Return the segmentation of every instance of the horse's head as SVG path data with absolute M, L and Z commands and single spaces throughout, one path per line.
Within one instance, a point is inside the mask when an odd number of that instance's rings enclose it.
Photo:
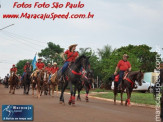
M 83 67 L 85 70 L 86 66 L 86 63 L 88 59 L 87 58 L 85 55 L 83 55 L 79 56 L 76 60 L 75 63 L 79 68 Z
M 142 83 L 142 79 L 144 78 L 144 74 L 141 70 L 139 71 L 138 72 L 136 76 L 136 80 L 141 87 Z

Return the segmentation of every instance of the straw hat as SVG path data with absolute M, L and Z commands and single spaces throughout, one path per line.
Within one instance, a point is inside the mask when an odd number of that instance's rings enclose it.
M 76 47 L 77 45 L 78 44 L 74 44 L 69 46 L 69 50 L 73 49 L 72 48 L 72 47 Z
M 38 60 L 42 60 L 42 58 L 38 58 Z
M 124 54 L 123 57 L 125 57 L 129 58 L 130 57 L 126 54 Z
M 55 63 L 54 61 L 53 65 L 57 65 L 56 61 Z

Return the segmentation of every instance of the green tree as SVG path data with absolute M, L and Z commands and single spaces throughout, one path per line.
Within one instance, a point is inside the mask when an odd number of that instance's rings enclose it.
M 58 63 L 58 65 L 62 65 L 63 61 L 60 55 L 62 52 L 63 54 L 64 48 L 61 48 L 60 45 L 57 45 L 51 42 L 48 42 L 47 45 L 49 46 L 44 49 L 42 49 L 40 53 L 37 54 L 41 57 L 44 57 L 46 61 L 44 62 L 46 63 L 51 62 L 53 59 L 53 61 Z

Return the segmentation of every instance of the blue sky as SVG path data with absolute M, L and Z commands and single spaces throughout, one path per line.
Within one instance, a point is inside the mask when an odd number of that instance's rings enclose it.
M 6 26 L 14 23 L 15 25 L 0 32 L 0 76 L 3 77 L 9 70 L 12 64 L 17 63 L 21 59 L 32 59 L 35 53 L 46 47 L 46 43 L 50 41 L 60 45 L 66 49 L 70 45 L 76 43 L 79 45 L 77 49 L 87 47 L 92 47 L 96 52 L 97 48 L 101 48 L 105 45 L 110 45 L 114 48 L 117 48 L 131 44 L 135 45 L 146 44 L 152 47 L 152 50 L 155 51 L 156 45 L 159 45 L 161 49 L 163 46 L 163 33 L 163 0 L 82 0 L 80 1 L 86 5 L 83 9 L 50 9 L 23 9 L 11 8 L 15 0 L 0 0 L 1 7 L 0 10 L 0 29 Z M 24 12 L 33 13 L 49 13 L 53 12 L 60 13 L 65 13 L 69 11 L 71 13 L 86 13 L 90 12 L 95 14 L 94 19 L 80 19 L 62 20 L 60 19 L 52 21 L 53 20 L 37 20 L 15 19 L 3 19 L 2 16 L 4 14 L 15 14 Z M 34 0 L 20 0 L 17 2 L 22 3 L 20 2 L 32 3 L 37 2 Z M 52 3 L 52 0 L 36 0 L 42 2 Z M 69 1 L 63 0 L 58 0 L 62 3 L 65 3 Z M 72 3 L 78 3 L 78 0 L 71 0 Z

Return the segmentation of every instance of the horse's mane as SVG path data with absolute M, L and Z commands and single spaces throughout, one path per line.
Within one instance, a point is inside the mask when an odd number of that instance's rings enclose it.
M 86 58 L 86 56 L 84 55 L 82 55 L 78 57 L 75 61 L 75 63 L 78 63 L 82 58 Z
M 136 79 L 137 74 L 140 73 L 141 73 L 141 78 L 139 79 L 143 79 L 143 75 L 144 77 L 143 72 L 137 71 L 132 71 L 134 72 L 130 72 L 130 77 L 132 80 L 136 80 L 138 83 L 139 81 L 140 80 Z

